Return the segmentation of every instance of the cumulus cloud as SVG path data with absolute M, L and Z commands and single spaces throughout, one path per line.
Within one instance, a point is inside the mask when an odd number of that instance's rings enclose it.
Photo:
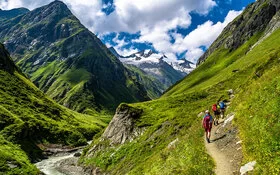
M 0 3 L 0 8 L 3 9 L 7 10 L 8 9 L 23 7 L 27 8 L 31 10 L 40 6 L 45 5 L 51 2 L 53 0 L 35 0 L 37 1 L 33 0 L 1 0 Z
M 127 55 L 139 50 L 133 47 L 133 43 L 149 43 L 158 51 L 169 57 L 169 62 L 174 61 L 177 59 L 176 55 L 184 53 L 187 59 L 194 62 L 203 54 L 202 46 L 207 48 L 221 32 L 226 25 L 239 14 L 242 12 L 238 11 L 230 11 L 223 22 L 218 22 L 214 24 L 212 21 L 208 21 L 198 26 L 195 30 L 184 36 L 176 32 L 177 27 L 188 28 L 191 24 L 191 19 L 190 12 L 194 12 L 206 16 L 213 7 L 217 5 L 214 0 L 147 0 L 113 0 L 114 11 L 109 14 L 107 14 L 102 10 L 111 4 L 104 5 L 101 0 L 62 0 L 81 21 L 83 24 L 100 37 L 104 36 L 112 32 L 127 32 L 133 34 L 140 33 L 140 37 L 129 42 L 118 38 L 118 34 L 113 40 L 117 51 L 123 55 Z M 0 0 L 0 8 L 4 9 L 8 9 L 25 6 L 31 10 L 51 2 L 53 0 Z M 126 49 L 122 47 L 130 44 L 132 44 L 130 48 L 125 47 Z
M 224 28 L 230 22 L 243 11 L 236 11 L 232 10 L 230 11 L 229 11 L 223 22 L 218 22 L 214 24 L 212 21 L 208 21 L 202 24 L 197 26 L 197 28 L 185 36 L 183 36 L 179 34 L 174 34 L 175 42 L 172 46 L 175 52 L 179 53 L 184 51 L 187 50 L 186 57 L 189 61 L 196 62 L 198 59 L 203 53 L 202 49 L 199 47 L 204 47 L 208 48 L 212 43 L 220 34 Z
M 196 62 L 196 60 L 205 52 L 200 48 L 193 48 L 195 49 L 190 49 L 186 52 L 185 57 L 190 61 L 194 63 Z
M 188 27 L 190 18 L 189 12 L 194 11 L 201 14 L 205 14 L 209 12 L 210 9 L 217 4 L 212 0 L 191 0 L 187 1 L 183 0 L 164 0 L 166 1 L 158 0 L 135 0 L 131 1 L 125 0 L 114 0 L 115 11 L 109 15 L 100 16 L 93 25 L 93 30 L 98 33 L 109 32 L 127 32 L 134 33 L 146 28 L 151 29 L 159 25 L 166 30 L 170 28 L 174 28 L 177 26 L 184 27 Z

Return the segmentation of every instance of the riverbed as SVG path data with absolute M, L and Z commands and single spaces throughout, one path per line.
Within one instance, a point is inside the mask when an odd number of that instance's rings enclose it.
M 35 164 L 38 169 L 43 173 L 46 175 L 85 175 L 89 173 L 80 166 L 78 166 L 78 157 L 75 157 L 74 154 L 77 153 L 82 153 L 82 149 L 79 149 L 74 152 L 68 153 L 70 152 L 64 152 L 53 155 Z M 91 141 L 87 143 L 89 144 L 92 142 Z
M 40 171 L 47 175 L 68 175 L 64 173 L 63 173 L 58 170 L 58 163 L 59 161 L 71 158 L 73 158 L 75 153 L 71 153 L 71 154 L 62 155 L 58 155 L 52 156 L 47 159 L 43 160 L 42 161 L 35 164 Z

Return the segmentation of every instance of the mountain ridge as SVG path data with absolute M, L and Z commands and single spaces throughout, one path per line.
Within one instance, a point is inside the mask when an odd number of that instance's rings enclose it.
M 58 102 L 65 106 L 80 112 L 94 113 L 97 111 L 111 111 L 122 102 L 135 102 L 148 100 L 147 92 L 143 86 L 136 80 L 132 78 L 132 74 L 122 64 L 106 47 L 98 38 L 81 24 L 79 20 L 75 17 L 64 3 L 60 1 L 54 1 L 48 5 L 38 8 L 23 15 L 7 21 L 0 26 L 1 31 L 0 35 L 3 39 L 5 45 L 15 59 L 20 68 L 26 73 L 37 86 Z
M 234 50 L 247 41 L 251 37 L 257 33 L 262 32 L 266 29 L 268 24 L 272 20 L 278 10 L 279 14 L 280 3 L 275 0 L 259 0 L 259 3 L 253 3 L 247 6 L 243 13 L 241 14 L 228 25 L 225 28 L 221 34 L 198 60 L 197 65 L 201 64 L 207 57 L 213 53 L 213 51 L 222 46 L 230 50 Z
M 123 64 L 128 65 L 132 65 L 137 67 L 143 71 L 148 75 L 156 79 L 160 82 L 161 82 L 163 87 L 163 91 L 164 91 L 181 79 L 186 75 L 194 69 L 189 65 L 193 63 L 186 60 L 181 60 L 175 63 L 176 62 L 169 64 L 164 60 L 168 58 L 163 54 L 157 53 L 155 51 L 151 50 L 144 50 L 133 53 L 127 56 L 123 56 L 118 53 L 113 47 L 108 48 Z M 162 91 L 161 88 L 160 91 Z
M 1 10 L 0 8 L 0 20 L 5 20 L 13 18 L 17 16 L 22 15 L 30 11 L 26 8 L 15 8 L 17 9 L 7 10 Z

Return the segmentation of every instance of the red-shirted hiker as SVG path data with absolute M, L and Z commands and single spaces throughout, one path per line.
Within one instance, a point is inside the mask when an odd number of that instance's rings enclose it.
M 205 115 L 202 121 L 202 124 L 205 130 L 206 138 L 207 142 L 210 143 L 211 130 L 213 121 L 213 118 L 210 114 L 209 110 L 206 110 L 205 113 Z
M 217 104 L 213 104 L 212 106 L 212 110 L 214 113 L 214 125 L 218 125 L 219 123 L 220 112 L 218 108 L 218 105 Z

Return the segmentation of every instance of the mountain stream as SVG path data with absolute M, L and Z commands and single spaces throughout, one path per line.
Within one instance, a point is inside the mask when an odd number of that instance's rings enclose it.
M 45 159 L 37 163 L 35 163 L 35 165 L 40 171 L 46 175 L 69 175 L 73 174 L 77 175 L 82 173 L 79 173 L 82 172 L 82 168 L 76 165 L 75 164 L 73 168 L 73 161 L 76 162 L 77 162 L 78 158 L 73 155 L 76 153 L 82 153 L 82 148 L 77 150 L 74 152 L 70 152 L 72 153 L 67 152 L 59 153 L 49 157 L 48 159 Z M 80 169 L 78 173 L 76 170 L 75 172 L 76 169 Z M 87 143 L 89 144 L 92 142 L 91 141 Z M 73 169 L 71 168 L 75 169 L 74 171 L 70 170 Z

